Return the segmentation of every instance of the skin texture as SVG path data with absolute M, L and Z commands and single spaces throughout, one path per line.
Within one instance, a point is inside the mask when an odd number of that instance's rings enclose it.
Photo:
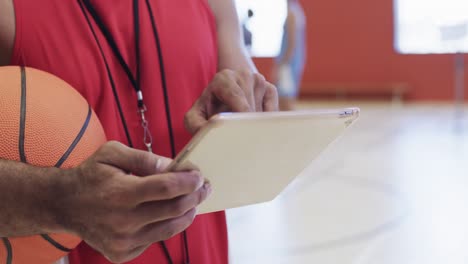
M 76 234 L 114 263 L 126 262 L 135 258 L 153 243 L 167 239 L 185 230 L 192 222 L 196 213 L 196 207 L 207 198 L 211 191 L 210 183 L 205 183 L 202 175 L 198 171 L 168 173 L 164 172 L 171 160 L 147 152 L 129 148 L 117 142 L 108 142 L 91 157 L 76 168 L 67 170 L 52 168 L 38 168 L 17 162 L 0 160 L 0 237 L 31 235 L 44 233 L 65 232 Z M 210 0 L 209 3 L 216 17 L 219 39 L 219 71 L 186 116 L 185 123 L 188 130 L 194 133 L 200 129 L 211 116 L 226 110 L 240 112 L 267 111 L 275 111 L 278 107 L 277 89 L 259 74 L 244 48 L 234 4 L 231 0 Z M 15 31 L 14 9 L 11 0 L 0 0 L 0 66 L 10 63 Z M 38 188 L 45 191 L 37 192 Z M 127 172 L 140 176 L 136 177 Z
M 194 219 L 197 205 L 204 201 L 211 191 L 210 185 L 206 183 L 200 173 L 195 171 L 189 172 L 163 173 L 172 160 L 146 152 L 129 148 L 117 142 L 108 142 L 91 157 L 75 169 L 63 170 L 52 168 L 37 168 L 16 162 L 0 160 L 0 210 L 2 214 L 0 221 L 0 236 L 5 237 L 45 233 L 66 232 L 76 234 L 104 255 L 111 261 L 117 263 L 128 261 L 138 256 L 154 242 L 165 240 L 186 229 Z M 128 170 L 141 177 L 129 175 Z M 38 187 L 43 191 L 37 192 Z
M 219 60 L 218 73 L 211 82 L 186 116 L 185 121 L 186 128 L 193 133 L 199 130 L 207 121 L 212 116 L 218 113 L 227 111 L 240 112 L 251 112 L 274 111 L 278 111 L 278 97 L 276 87 L 270 83 L 266 81 L 263 75 L 259 74 L 248 53 L 245 48 L 240 25 L 233 0 L 208 0 L 216 18 L 219 48 L 218 56 Z

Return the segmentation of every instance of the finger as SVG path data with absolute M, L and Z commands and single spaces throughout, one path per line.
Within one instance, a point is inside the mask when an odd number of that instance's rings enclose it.
M 257 112 L 263 112 L 264 106 L 263 102 L 266 90 L 267 83 L 264 76 L 260 74 L 256 73 L 254 74 L 255 84 L 254 90 L 255 98 L 255 107 Z
M 139 241 L 136 245 L 144 245 L 166 240 L 183 231 L 189 227 L 192 223 L 196 215 L 196 209 L 192 209 L 183 215 L 179 217 L 172 219 L 164 221 L 151 224 L 146 226 L 139 231 L 137 237 L 138 237 L 137 241 Z
M 204 126 L 208 122 L 206 114 L 202 107 L 200 103 L 196 102 L 194 105 L 186 114 L 184 120 L 185 127 L 189 133 L 194 134 Z
M 152 175 L 163 172 L 169 165 L 172 161 L 171 159 L 159 156 L 150 152 L 139 150 L 128 147 L 118 142 L 113 141 L 105 144 L 97 153 L 97 161 L 103 163 L 113 166 L 140 176 Z
M 256 83 L 255 84 L 255 79 L 252 73 L 252 72 L 244 70 L 245 71 L 240 71 L 236 73 L 235 77 L 236 79 L 236 83 L 240 86 L 243 91 L 246 98 L 249 104 L 251 109 L 255 111 L 255 96 L 254 92 Z
M 268 82 L 267 81 L 266 86 L 265 93 L 263 99 L 263 110 L 266 112 L 278 111 L 279 107 L 278 98 L 277 88 L 272 84 Z
M 173 160 L 169 158 L 161 156 L 156 155 L 158 158 L 156 162 L 156 172 L 153 174 L 162 173 L 160 172 L 165 172 L 168 167 L 169 167 Z
M 136 182 L 134 190 L 134 197 L 137 197 L 137 203 L 141 203 L 155 201 L 169 200 L 181 196 L 193 193 L 204 185 L 204 180 L 198 171 L 192 171 L 190 172 L 174 172 L 149 176 L 135 179 Z
M 149 224 L 183 216 L 184 214 L 200 205 L 210 195 L 211 191 L 211 187 L 209 183 L 205 183 L 203 186 L 196 191 L 190 194 L 178 197 L 171 200 L 166 201 L 150 202 L 142 204 L 135 209 L 135 222 L 140 223 L 142 225 L 137 227 L 140 228 Z
M 214 96 L 222 103 L 228 106 L 232 111 L 237 112 L 251 112 L 251 107 L 242 88 L 236 82 L 226 78 L 221 80 L 212 84 L 214 85 L 212 89 Z

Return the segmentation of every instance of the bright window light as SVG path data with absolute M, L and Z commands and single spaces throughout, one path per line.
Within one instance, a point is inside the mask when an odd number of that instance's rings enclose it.
M 395 46 L 398 52 L 419 54 L 430 53 L 445 53 L 468 52 L 468 0 L 395 0 L 395 14 L 396 18 L 395 27 Z
M 280 50 L 281 42 L 283 31 L 283 25 L 286 18 L 287 12 L 286 0 L 236 0 L 236 4 L 241 23 L 245 23 L 248 11 L 250 9 L 254 12 L 254 16 L 246 24 L 247 28 L 252 32 L 252 45 L 251 54 L 255 57 L 274 57 L 278 55 Z

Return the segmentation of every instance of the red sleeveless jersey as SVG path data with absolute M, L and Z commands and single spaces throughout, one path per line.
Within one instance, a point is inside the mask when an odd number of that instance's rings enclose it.
M 49 72 L 67 81 L 85 97 L 96 112 L 105 130 L 109 140 L 115 140 L 128 144 L 108 76 L 103 58 L 89 26 L 77 0 L 14 0 L 16 19 L 16 34 L 12 64 L 29 66 Z M 189 141 L 190 135 L 185 131 L 183 120 L 185 114 L 215 74 L 217 70 L 217 49 L 215 20 L 206 0 L 150 0 L 160 37 L 167 82 L 168 96 L 176 147 L 178 151 Z M 170 142 L 156 46 L 148 10 L 144 4 L 140 4 L 141 64 L 141 86 L 148 110 L 147 117 L 154 141 L 153 150 L 159 155 L 170 156 Z M 190 257 L 191 263 L 210 264 L 228 263 L 228 257 L 226 223 L 224 213 L 216 213 L 197 217 L 192 225 L 187 231 Z M 135 42 L 133 26 L 132 1 L 128 0 L 101 1 L 95 0 L 93 4 L 114 38 L 127 64 L 135 72 Z M 94 28 L 112 73 L 132 140 L 136 148 L 145 149 L 142 139 L 143 133 L 137 113 L 136 94 L 129 80 L 95 22 L 91 18 L 91 23 Z M 83 242 L 69 256 L 70 264 L 82 264 L 109 263 L 106 259 Z M 131 263 L 167 263 L 163 250 L 159 244 L 155 244 Z M 184 248 L 181 236 L 178 235 L 166 242 L 174 263 L 183 263 Z

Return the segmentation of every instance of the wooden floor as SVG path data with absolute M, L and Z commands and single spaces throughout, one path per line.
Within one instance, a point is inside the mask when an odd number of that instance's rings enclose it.
M 401 106 L 382 103 L 346 103 L 309 102 L 301 104 L 301 108 L 360 106 L 362 111 L 360 119 L 343 137 L 332 146 L 273 202 L 228 211 L 231 263 L 236 264 L 306 264 L 446 264 L 468 263 L 468 107 L 465 107 L 466 117 L 456 115 L 453 106 L 449 104 L 412 104 Z

